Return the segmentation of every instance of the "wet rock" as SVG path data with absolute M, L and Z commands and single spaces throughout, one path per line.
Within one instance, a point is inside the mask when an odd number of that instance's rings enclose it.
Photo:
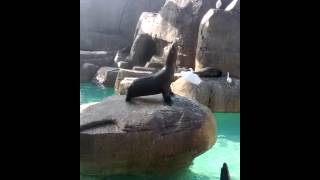
M 114 87 L 117 75 L 119 71 L 119 69 L 118 68 L 108 67 L 101 67 L 97 72 L 93 80 L 94 83 L 103 85 L 107 87 Z

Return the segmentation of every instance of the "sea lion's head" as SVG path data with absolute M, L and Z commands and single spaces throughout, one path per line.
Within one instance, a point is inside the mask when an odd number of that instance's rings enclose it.
M 169 51 L 167 60 L 166 65 L 169 66 L 174 66 L 175 68 L 176 62 L 178 51 L 178 47 L 179 47 L 177 42 L 176 41 L 172 43 Z

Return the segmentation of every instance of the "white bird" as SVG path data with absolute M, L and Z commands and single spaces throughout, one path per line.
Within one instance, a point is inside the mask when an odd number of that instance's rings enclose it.
M 222 4 L 221 0 L 218 0 L 216 3 L 216 9 L 220 9 L 220 8 Z
M 183 71 L 180 73 L 182 77 L 182 78 L 191 83 L 197 85 L 199 85 L 202 81 L 198 75 L 193 73 L 193 69 L 191 68 L 188 69 L 191 71 Z
M 232 80 L 229 75 L 229 72 L 227 72 L 227 82 L 229 87 L 231 87 Z

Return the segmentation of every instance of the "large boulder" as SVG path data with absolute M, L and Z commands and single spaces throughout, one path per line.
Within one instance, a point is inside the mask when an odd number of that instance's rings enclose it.
M 200 103 L 207 106 L 209 105 L 209 99 L 211 92 L 209 84 L 202 81 L 198 86 L 187 81 L 183 78 L 179 78 L 171 84 L 172 91 L 176 94 L 182 96 L 186 97 L 192 100 L 196 100 Z
M 230 71 L 230 75 L 235 77 L 240 78 L 240 0 L 235 0 L 227 8 L 227 10 L 221 9 L 210 9 L 203 18 L 200 25 L 198 39 L 196 57 L 196 70 L 207 67 L 213 67 L 221 70 L 225 74 Z
M 216 124 L 213 116 L 209 109 L 198 103 L 179 96 L 174 97 L 172 106 L 164 105 L 161 95 L 157 95 L 145 97 L 135 98 L 132 103 L 125 102 L 125 96 L 116 96 L 109 97 L 101 102 L 86 108 L 80 114 L 80 128 L 91 124 L 95 124 L 95 126 L 80 132 L 80 173 L 90 175 L 138 174 L 153 173 L 162 173 L 175 171 L 190 165 L 194 158 L 211 148 L 216 143 Z M 102 122 L 109 119 L 111 123 L 99 127 L 99 122 Z
M 130 56 L 128 59 L 132 65 L 143 66 L 147 63 L 156 52 L 156 44 L 155 42 L 150 35 L 146 34 L 138 34 L 134 41 L 130 52 Z
M 194 100 L 210 108 L 212 112 L 225 112 L 240 113 L 240 79 L 233 78 L 233 83 L 229 86 L 226 81 L 226 77 L 222 77 L 220 78 L 200 78 L 204 81 L 202 81 L 199 86 L 198 86 L 187 81 L 182 78 L 180 78 L 171 84 L 172 91 L 176 94 L 182 96 L 186 97 L 189 99 Z
M 85 63 L 81 66 L 80 67 L 80 82 L 90 82 L 93 78 L 97 71 L 98 71 L 99 67 L 93 64 L 89 63 Z

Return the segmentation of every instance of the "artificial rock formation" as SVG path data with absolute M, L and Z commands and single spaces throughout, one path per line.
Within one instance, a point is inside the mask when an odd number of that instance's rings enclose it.
M 231 83 L 230 88 L 226 81 L 226 77 L 222 77 L 220 78 L 200 78 L 203 80 L 198 86 L 187 81 L 182 78 L 180 78 L 171 84 L 172 91 L 176 94 L 198 102 L 210 108 L 212 112 L 225 112 L 240 113 L 240 80 L 238 79 L 232 78 L 233 82 Z
M 206 0 L 167 0 L 159 12 L 155 13 L 145 12 L 141 14 L 137 25 L 129 60 L 134 63 L 144 63 L 150 60 L 150 56 L 155 55 L 161 57 L 163 61 L 167 55 L 166 47 L 177 39 L 179 39 L 181 47 L 182 47 L 179 53 L 177 64 L 181 67 L 194 68 L 195 64 L 194 58 L 195 57 L 197 37 L 200 23 L 202 16 L 211 8 L 215 7 L 216 1 Z M 143 54 L 147 57 L 145 57 L 136 52 L 148 52 L 151 54 Z M 140 49 L 134 47 L 136 47 L 147 47 Z
M 117 75 L 119 71 L 119 69 L 118 68 L 108 67 L 101 67 L 97 72 L 95 76 L 92 81 L 93 81 L 93 83 L 106 86 L 107 87 L 114 87 Z
M 210 9 L 202 19 L 199 30 L 196 57 L 196 70 L 207 67 L 211 67 L 219 69 L 225 74 L 229 71 L 231 76 L 235 77 L 240 78 L 240 0 L 234 0 L 231 4 L 224 9 Z
M 134 33 L 137 22 L 141 13 L 145 11 L 150 12 L 155 12 L 159 11 L 165 0 L 94 0 L 80 0 L 80 49 L 91 50 L 117 50 L 126 46 L 132 43 Z
M 111 119 L 112 123 L 94 127 L 80 132 L 80 173 L 91 175 L 135 174 L 156 173 L 161 173 L 173 171 L 189 166 L 192 162 L 194 158 L 211 148 L 216 143 L 216 126 L 214 118 L 209 109 L 198 103 L 179 96 L 173 97 L 173 106 L 167 106 L 163 104 L 161 95 L 157 95 L 137 98 L 131 103 L 125 103 L 125 96 L 116 96 L 107 97 L 108 98 L 99 103 L 82 109 L 80 116 L 80 127 L 105 120 Z

